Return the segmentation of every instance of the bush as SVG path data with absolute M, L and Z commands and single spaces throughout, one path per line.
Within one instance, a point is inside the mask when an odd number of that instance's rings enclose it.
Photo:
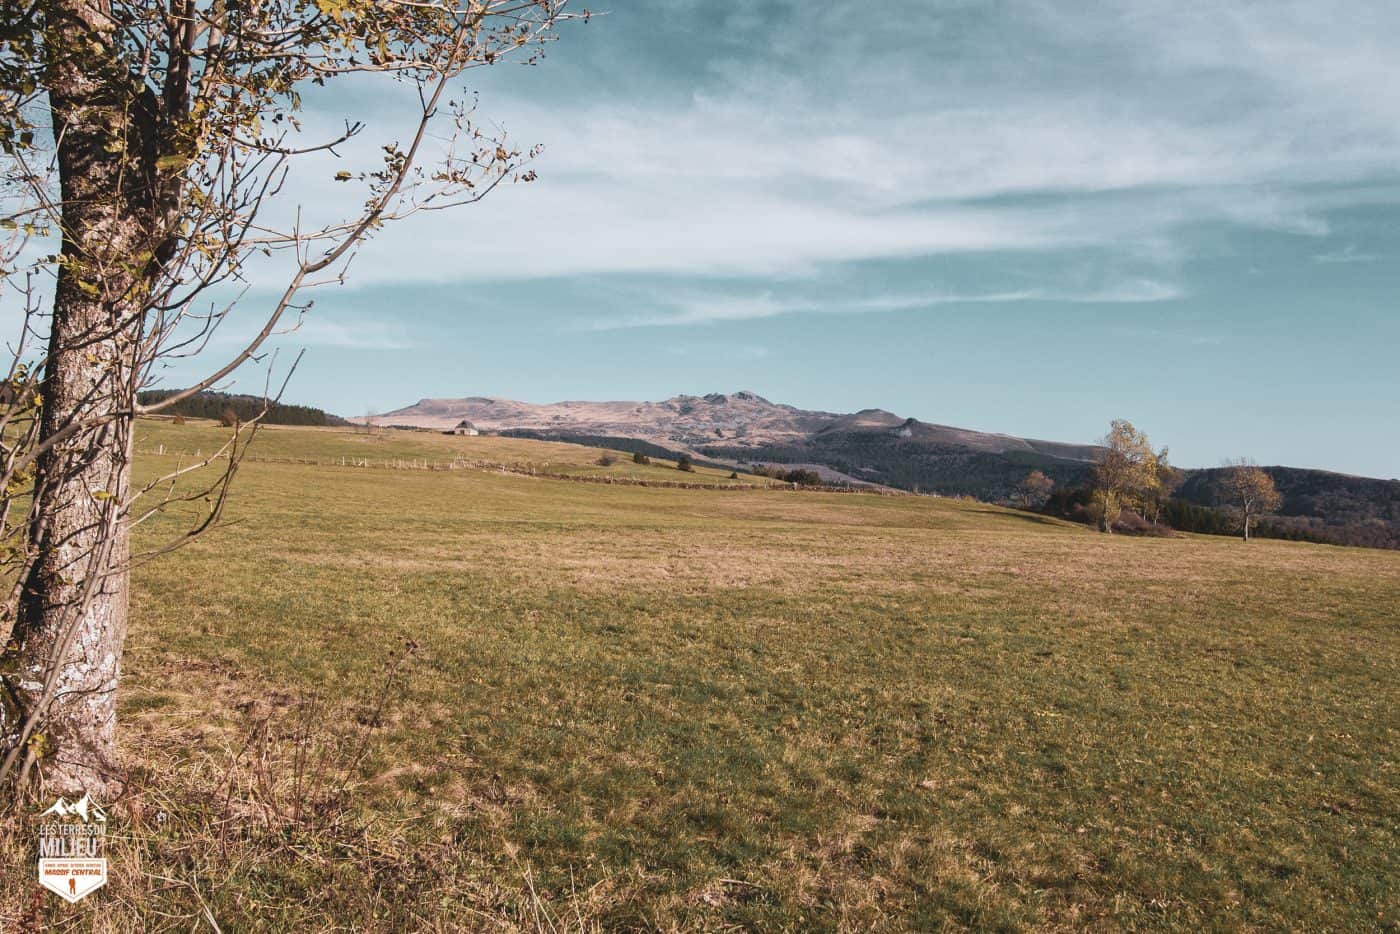
M 738 480 L 739 478 L 737 471 L 733 471 L 729 476 L 729 480 Z
M 610 453 L 603 453 L 596 461 L 597 465 L 603 467 L 610 467 L 617 463 L 616 457 Z
M 786 470 L 773 466 L 759 465 L 753 468 L 753 473 L 759 476 L 777 480 L 802 486 L 814 486 L 821 485 L 822 481 L 820 474 L 816 470 L 806 469 L 794 469 Z
M 1172 528 L 1183 531 L 1227 535 L 1239 534 L 1240 528 L 1239 522 L 1228 513 L 1222 510 L 1173 499 L 1169 501 L 1162 510 L 1162 517 Z
M 649 456 L 639 451 L 634 453 L 632 459 L 634 464 L 646 466 L 651 464 L 651 460 Z
M 679 458 L 676 466 L 679 471 L 693 473 L 694 471 L 693 458 L 688 454 L 682 454 Z
M 1150 522 L 1135 511 L 1124 509 L 1113 525 L 1114 533 L 1150 537 L 1172 537 L 1174 531 L 1168 526 Z
M 239 417 L 235 410 L 231 407 L 225 407 L 220 411 L 219 420 L 222 427 L 236 427 L 239 423 Z
M 186 424 L 186 420 L 184 416 L 180 414 L 175 414 L 172 419 L 172 425 L 182 425 Z

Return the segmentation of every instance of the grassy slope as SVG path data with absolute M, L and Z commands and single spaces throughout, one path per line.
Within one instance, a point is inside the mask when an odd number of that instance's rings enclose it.
M 404 702 L 391 707 L 354 799 L 362 812 L 388 820 L 338 867 L 293 831 L 269 856 L 234 864 L 201 888 L 224 926 L 320 927 L 327 911 L 358 927 L 533 925 L 536 910 L 615 927 L 923 928 L 1242 927 L 1362 929 L 1395 925 L 1400 555 L 1276 542 L 1113 539 L 992 507 L 929 499 L 764 491 L 694 491 L 580 484 L 472 471 L 440 473 L 248 463 L 223 530 L 137 573 L 124 709 L 130 753 L 171 773 L 236 753 L 252 709 L 314 692 L 327 699 L 323 726 L 353 736 L 353 717 L 373 702 L 386 651 L 407 637 L 421 646 Z M 279 429 L 257 443 L 265 455 L 322 457 L 368 442 L 348 432 Z M 180 821 L 147 855 L 146 871 L 181 874 Z M 585 466 L 596 453 L 511 440 L 511 454 Z M 505 440 L 409 437 L 391 443 L 493 447 Z M 189 904 L 178 888 L 133 906 Z
M 369 461 L 370 467 L 382 467 L 385 461 L 444 467 L 459 458 L 477 466 L 531 467 L 541 473 L 599 478 L 604 477 L 663 484 L 773 485 L 770 480 L 750 475 L 730 479 L 730 471 L 700 467 L 685 473 L 677 471 L 674 460 L 654 459 L 650 466 L 633 464 L 631 453 L 609 452 L 617 462 L 605 468 L 597 463 L 604 450 L 569 444 L 487 436 L 447 436 L 437 432 L 376 429 L 369 431 L 341 428 L 311 428 L 272 425 L 259 428 L 253 447 L 253 460 L 314 460 L 333 467 L 343 458 L 347 464 L 357 459 Z M 192 422 L 180 427 L 167 422 L 145 421 L 137 445 L 144 454 L 164 453 L 170 459 L 181 453 L 192 455 L 218 449 L 227 439 L 228 431 L 210 422 Z

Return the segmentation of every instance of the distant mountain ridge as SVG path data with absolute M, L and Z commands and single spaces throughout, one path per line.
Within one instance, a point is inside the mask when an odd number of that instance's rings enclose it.
M 847 414 L 808 410 L 770 401 L 750 390 L 699 396 L 679 395 L 660 402 L 615 401 L 611 402 L 566 401 L 548 404 L 534 404 L 495 398 L 425 399 L 406 407 L 362 420 L 373 424 L 446 429 L 465 419 L 479 428 L 496 431 L 521 430 L 636 439 L 697 453 L 714 446 L 741 449 L 810 444 L 820 439 L 867 433 L 885 434 L 921 445 L 942 445 L 991 454 L 1024 453 L 1083 463 L 1092 459 L 1096 447 L 1022 438 L 928 423 L 875 408 Z
M 663 455 L 683 451 L 714 464 L 743 468 L 769 464 L 816 470 L 825 482 L 870 485 L 1009 502 L 1030 470 L 1042 471 L 1063 491 L 1081 490 L 1089 481 L 1098 446 L 1038 440 L 929 423 L 875 408 L 847 414 L 803 409 L 770 401 L 749 390 L 726 394 L 681 395 L 659 402 L 562 402 L 540 405 L 496 398 L 428 399 L 360 422 L 446 430 L 464 419 L 483 430 Z M 1320 470 L 1267 467 L 1285 500 L 1278 516 L 1270 519 L 1267 534 L 1342 544 L 1400 548 L 1400 481 L 1353 477 Z M 1180 502 L 1207 510 L 1191 519 L 1198 531 L 1223 531 L 1231 526 L 1227 513 L 1220 511 L 1220 469 L 1186 470 L 1186 482 L 1176 496 Z

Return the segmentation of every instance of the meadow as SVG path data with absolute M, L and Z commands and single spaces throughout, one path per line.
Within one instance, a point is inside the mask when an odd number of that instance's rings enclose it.
M 1400 554 L 1273 541 L 1123 538 L 971 501 L 796 491 L 745 478 L 751 489 L 680 489 L 548 479 L 483 466 L 537 464 L 547 474 L 676 480 L 668 465 L 598 464 L 598 450 L 510 439 L 268 427 L 239 473 L 224 524 L 195 544 L 137 569 L 122 707 L 132 798 L 113 809 L 114 880 L 76 908 L 32 894 L 32 851 L 13 834 L 0 850 L 2 886 L 0 929 L 223 930 L 1394 930 L 1399 922 Z M 213 425 L 141 424 L 139 472 L 146 476 L 218 438 Z M 337 466 L 353 458 L 475 463 L 454 471 Z M 138 530 L 151 543 L 181 529 L 178 509 Z M 700 469 L 701 481 L 729 485 L 728 473 Z

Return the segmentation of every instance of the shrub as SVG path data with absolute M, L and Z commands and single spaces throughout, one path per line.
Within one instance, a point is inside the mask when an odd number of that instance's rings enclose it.
M 220 424 L 224 427 L 236 427 L 239 423 L 239 416 L 232 407 L 225 407 L 220 411 L 219 418 Z
M 617 463 L 616 457 L 610 453 L 603 453 L 596 461 L 597 465 L 603 467 L 610 467 Z
M 634 453 L 632 459 L 634 464 L 646 466 L 651 464 L 651 460 L 649 456 L 639 451 Z
M 1118 518 L 1113 524 L 1113 532 L 1124 534 L 1151 537 L 1171 537 L 1174 533 L 1170 527 L 1149 521 L 1135 511 L 1125 509 L 1120 514 Z
M 172 419 L 172 425 L 182 425 L 186 424 L 186 420 L 184 416 L 180 414 L 175 414 Z
M 681 454 L 676 465 L 678 470 L 684 472 L 694 472 L 693 458 L 688 454 Z
M 738 480 L 739 478 L 737 471 L 733 471 L 729 476 L 729 480 Z
M 822 478 L 816 470 L 795 468 L 786 470 L 776 466 L 757 465 L 751 469 L 755 475 L 798 485 L 815 486 L 822 484 Z

